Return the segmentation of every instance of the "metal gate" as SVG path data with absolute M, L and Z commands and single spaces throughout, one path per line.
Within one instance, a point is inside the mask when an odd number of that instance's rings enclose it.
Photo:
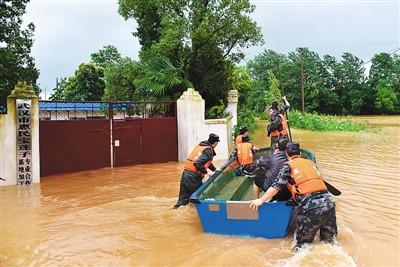
M 41 176 L 51 175 L 114 166 L 122 166 L 141 163 L 154 163 L 172 161 L 177 161 L 177 135 L 176 102 L 90 102 L 40 101 L 40 158 Z
M 152 163 L 172 161 L 177 161 L 177 136 L 176 107 L 175 102 L 120 102 L 118 103 L 112 103 L 113 114 L 112 119 L 113 151 L 114 165 L 119 166 L 128 165 L 136 163 Z

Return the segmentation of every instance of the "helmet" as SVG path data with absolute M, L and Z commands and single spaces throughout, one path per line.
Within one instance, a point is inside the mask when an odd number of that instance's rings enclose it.
M 296 155 L 300 155 L 300 144 L 295 142 L 292 142 L 287 144 L 287 150 L 286 150 L 288 155 L 291 156 Z
M 241 135 L 248 131 L 249 130 L 247 126 L 242 126 L 240 129 L 239 134 L 241 134 Z
M 220 142 L 219 136 L 213 133 L 210 133 L 209 136 L 208 141 L 210 144 L 214 144 L 216 142 Z

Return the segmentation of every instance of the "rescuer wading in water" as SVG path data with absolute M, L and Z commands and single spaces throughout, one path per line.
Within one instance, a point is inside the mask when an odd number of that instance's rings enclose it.
M 173 208 L 176 209 L 180 207 L 189 203 L 189 199 L 190 195 L 194 193 L 202 184 L 202 180 L 207 172 L 207 168 L 214 172 L 216 169 L 212 163 L 212 159 L 216 154 L 214 150 L 218 144 L 220 140 L 218 135 L 211 133 L 208 139 L 199 143 L 193 150 L 188 157 L 185 163 L 184 170 L 180 182 L 180 187 L 179 198 L 177 202 Z

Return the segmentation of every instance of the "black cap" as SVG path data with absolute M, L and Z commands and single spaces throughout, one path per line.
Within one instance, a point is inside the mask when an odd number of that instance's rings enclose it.
M 275 100 L 272 102 L 271 109 L 276 110 L 278 110 L 278 102 Z
M 285 151 L 288 143 L 288 139 L 286 138 L 279 138 L 278 141 L 277 148 L 281 151 Z
M 290 156 L 296 155 L 300 155 L 300 144 L 295 142 L 292 142 L 287 144 L 287 154 Z
M 242 126 L 240 129 L 239 134 L 241 134 L 241 135 L 248 131 L 248 127 L 246 126 Z
M 243 136 L 242 138 L 242 142 L 249 142 L 250 141 L 250 137 L 248 136 Z
M 219 136 L 213 133 L 210 133 L 209 136 L 208 141 L 210 144 L 214 144 L 216 142 L 220 142 Z

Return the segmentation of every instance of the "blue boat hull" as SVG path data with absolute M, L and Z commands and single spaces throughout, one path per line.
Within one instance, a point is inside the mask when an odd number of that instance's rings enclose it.
M 285 237 L 292 220 L 293 206 L 286 201 L 265 203 L 255 211 L 250 210 L 250 200 L 254 199 L 253 190 L 253 178 L 249 176 L 238 176 L 235 169 L 230 165 L 234 159 L 225 163 L 222 167 L 223 172 L 218 173 L 209 178 L 191 197 L 190 201 L 195 203 L 199 217 L 203 226 L 204 231 L 208 233 L 254 237 L 273 238 L 281 238 Z M 315 156 L 309 151 L 302 149 L 302 156 L 315 162 Z M 269 155 L 269 148 L 264 148 L 256 153 L 256 158 Z
M 255 213 L 253 216 L 245 214 L 247 212 L 240 212 L 235 216 L 230 216 L 228 208 L 232 209 L 236 208 L 234 206 L 244 205 L 249 206 L 249 201 L 224 201 L 204 200 L 196 204 L 197 211 L 205 232 L 209 233 L 229 235 L 235 235 L 252 237 L 275 238 L 281 238 L 286 236 L 293 207 L 286 205 L 286 202 L 265 203 L 258 210 L 254 212 L 248 209 L 248 213 Z

